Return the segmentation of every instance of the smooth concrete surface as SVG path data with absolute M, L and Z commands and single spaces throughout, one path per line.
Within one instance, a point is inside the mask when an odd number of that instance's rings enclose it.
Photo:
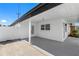
M 28 42 L 24 40 L 18 40 L 16 41 L 7 41 L 3 43 L 0 44 L 0 56 L 48 56 L 48 54 L 46 54 L 46 53 L 39 50 L 33 47 L 32 45 L 28 44 Z M 6 42 L 7 42 L 7 43 L 6 44 Z
M 32 44 L 33 44 L 43 49 L 52 54 L 56 56 L 79 56 L 79 38 L 70 37 L 65 40 L 64 42 L 60 42 L 48 39 L 46 39 L 38 37 L 32 37 Z

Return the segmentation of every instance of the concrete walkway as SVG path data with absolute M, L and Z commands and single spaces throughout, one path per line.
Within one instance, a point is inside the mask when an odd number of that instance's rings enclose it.
M 36 48 L 29 44 L 28 43 L 27 41 L 23 40 L 19 40 L 15 41 L 6 41 L 9 43 L 4 42 L 3 44 L 0 44 L 0 56 L 48 56 L 49 54 Z M 4 45 L 4 43 L 5 43 L 5 44 Z
M 32 44 L 33 44 L 43 49 L 56 56 L 79 56 L 79 38 L 72 38 L 70 37 L 63 42 L 53 41 L 55 40 L 46 39 L 38 37 L 32 37 Z

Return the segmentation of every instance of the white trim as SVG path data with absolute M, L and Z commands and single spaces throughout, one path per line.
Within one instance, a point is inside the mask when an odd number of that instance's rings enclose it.
M 55 56 L 50 53 L 42 49 L 41 48 L 34 45 L 32 45 L 34 48 L 38 50 L 42 53 L 48 56 Z

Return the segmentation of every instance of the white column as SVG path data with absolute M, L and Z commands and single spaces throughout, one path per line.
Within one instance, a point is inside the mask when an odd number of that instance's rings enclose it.
M 29 20 L 29 44 L 31 44 L 31 20 Z

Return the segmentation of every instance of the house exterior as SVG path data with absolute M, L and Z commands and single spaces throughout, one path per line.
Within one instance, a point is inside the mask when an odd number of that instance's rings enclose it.
M 29 23 L 29 19 L 31 21 L 31 27 L 34 27 L 34 29 L 33 28 L 31 28 L 31 31 L 34 32 L 33 34 L 31 33 L 31 35 L 33 38 L 34 36 L 42 37 L 43 38 L 51 39 L 51 40 L 64 41 L 65 40 L 65 37 L 63 36 L 65 34 L 63 33 L 63 25 L 65 25 L 63 24 L 63 19 L 62 20 L 60 19 L 59 21 L 58 19 L 53 19 L 50 17 L 52 15 L 51 12 L 53 10 L 53 8 L 50 9 L 50 10 L 47 10 L 41 13 L 36 15 L 35 16 L 31 17 L 19 23 L 22 26 L 20 27 L 19 31 L 22 31 L 18 33 L 21 34 L 20 37 L 26 38 L 26 36 L 29 37 L 29 35 L 26 35 L 26 33 L 28 33 L 29 31 L 27 31 L 27 29 L 29 30 L 28 27 L 30 25 L 28 23 Z M 44 27 L 46 27 L 47 24 L 50 28 L 46 30 L 46 28 L 44 28 L 44 30 L 41 29 L 41 26 L 44 25 Z M 17 24 L 13 25 L 16 26 Z M 51 15 L 48 17 L 48 15 Z M 27 27 L 26 27 L 27 24 Z M 51 6 L 51 5 L 50 5 Z M 42 8 L 42 7 L 41 8 Z M 35 11 L 36 12 L 36 11 Z M 28 22 L 28 23 L 27 23 Z M 25 23 L 25 24 L 24 23 Z M 25 27 L 24 26 L 25 26 Z M 22 34 L 23 33 L 23 34 Z M 25 36 L 25 37 L 24 37 Z
M 22 17 L 17 20 L 12 24 L 11 23 L 10 27 L 5 28 L 1 28 L 0 33 L 1 31 L 0 38 L 1 40 L 0 41 L 12 39 L 12 40 L 15 39 L 19 39 L 30 38 L 31 40 L 31 37 L 37 36 L 39 37 L 46 38 L 50 40 L 54 40 L 62 42 L 66 39 L 67 39 L 67 38 L 70 33 L 71 27 L 70 29 L 70 24 L 74 22 L 76 22 L 76 21 L 78 17 L 79 13 L 77 13 L 79 8 L 78 6 L 79 4 L 70 4 L 64 3 L 66 4 L 58 3 L 50 3 L 52 4 L 48 3 L 42 3 L 44 4 L 40 4 L 38 5 L 27 13 L 22 16 Z M 1 34 L 2 36 L 2 32 L 4 37 L 1 36 Z M 72 9 L 71 10 L 71 11 L 68 10 Z
M 29 36 L 29 28 L 28 30 L 29 26 L 28 28 L 29 24 L 29 21 L 31 21 L 31 26 L 30 30 L 32 33 L 31 32 L 31 37 L 38 36 L 39 37 L 46 38 L 52 40 L 61 41 L 62 42 L 67 38 L 70 33 L 70 31 L 69 24 L 65 23 L 65 21 L 63 19 L 59 18 L 55 18 L 55 19 L 51 17 L 53 16 L 52 13 L 53 9 L 57 7 L 60 7 L 60 5 L 59 5 L 55 7 L 48 8 L 46 9 L 48 10 L 44 9 L 47 10 L 40 13 L 38 11 L 37 10 L 38 10 L 43 7 L 45 6 L 42 6 L 46 4 L 42 4 L 40 8 L 37 8 L 36 11 L 34 12 L 33 11 L 30 15 L 30 18 L 26 19 L 28 18 L 23 19 L 25 20 L 21 19 L 13 24 L 11 25 L 14 27 L 18 26 L 17 25 L 17 23 L 18 21 L 21 26 L 20 25 L 19 30 L 18 34 L 19 32 L 18 37 L 21 38 L 28 38 Z M 35 12 L 37 11 L 39 13 L 40 14 L 37 14 Z M 49 6 L 51 6 L 50 3 Z M 32 14 L 34 13 L 35 13 L 36 14 Z M 53 4 L 52 5 L 53 7 Z M 35 16 L 32 16 L 33 15 Z M 45 28 L 42 28 L 43 27 Z

